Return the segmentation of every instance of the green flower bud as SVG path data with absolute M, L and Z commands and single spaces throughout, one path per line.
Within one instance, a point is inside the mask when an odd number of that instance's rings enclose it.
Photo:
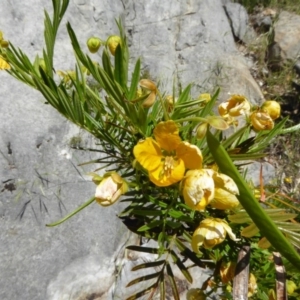
M 99 49 L 101 45 L 101 40 L 99 38 L 95 37 L 92 37 L 88 39 L 87 44 L 88 48 L 91 53 L 96 53 Z
M 207 132 L 208 123 L 203 123 L 199 125 L 196 131 L 196 135 L 197 139 L 201 139 L 205 137 Z
M 109 49 L 110 53 L 114 56 L 115 56 L 115 52 L 117 47 L 121 42 L 121 38 L 119 36 L 113 35 L 108 38 L 106 43 Z

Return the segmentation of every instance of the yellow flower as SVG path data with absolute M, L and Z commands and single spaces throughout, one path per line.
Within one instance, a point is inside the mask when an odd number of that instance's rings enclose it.
M 262 111 L 268 113 L 272 120 L 275 120 L 280 117 L 281 109 L 281 107 L 279 103 L 275 101 L 269 100 L 264 102 L 261 108 Z
M 0 70 L 9 70 L 11 68 L 8 62 L 1 56 L 0 57 Z
M 105 174 L 103 178 L 99 177 L 101 176 L 94 176 L 93 181 L 96 183 L 100 182 L 97 187 L 96 189 L 95 196 L 96 201 L 102 206 L 109 206 L 116 202 L 120 197 L 120 196 L 124 194 L 128 191 L 128 187 L 127 183 L 123 180 L 121 176 L 120 176 L 115 172 L 113 172 Z
M 187 172 L 181 184 L 182 186 L 182 193 L 186 204 L 193 209 L 203 211 L 210 202 L 214 197 L 214 191 L 215 187 L 211 172 L 213 170 L 207 169 L 199 169 L 195 170 L 191 170 Z
M 254 111 L 250 116 L 250 120 L 253 127 L 255 131 L 269 130 L 273 129 L 274 125 L 274 123 L 272 119 L 268 113 L 263 112 L 259 111 Z
M 118 45 L 121 44 L 121 38 L 119 36 L 113 35 L 108 38 L 106 43 L 109 49 L 110 53 L 114 56 L 115 56 L 115 52 Z
M 203 291 L 201 289 L 197 288 L 198 289 L 193 288 L 189 290 L 188 291 L 186 296 L 186 300 L 205 300 L 207 297 Z
M 232 95 L 228 100 L 222 103 L 218 106 L 219 114 L 224 117 L 231 116 L 231 117 L 235 117 L 248 114 L 250 111 L 250 104 L 246 98 L 247 97 L 245 97 L 241 95 Z
M 239 203 L 237 199 L 234 195 L 239 194 L 238 188 L 234 181 L 228 176 L 217 172 L 212 169 L 201 169 L 199 170 L 191 170 L 187 172 L 181 184 L 183 196 L 186 204 L 193 209 L 201 211 L 205 209 L 207 205 L 212 203 L 214 201 L 213 207 L 220 209 L 227 209 L 235 207 Z M 224 200 L 223 197 L 227 197 Z
M 232 262 L 225 262 L 223 261 L 220 268 L 220 275 L 222 283 L 225 284 L 232 280 L 234 277 L 235 273 L 236 263 L 231 261 Z
M 251 273 L 250 273 L 248 285 L 248 297 L 250 297 L 254 295 L 257 291 L 257 285 L 255 276 Z
M 101 45 L 101 40 L 99 38 L 95 37 L 92 37 L 88 39 L 87 44 L 88 48 L 91 53 L 96 53 L 99 49 Z
M 208 218 L 203 220 L 195 231 L 192 238 L 192 248 L 194 252 L 199 253 L 199 246 L 200 248 L 203 244 L 203 248 L 210 249 L 217 245 L 221 243 L 225 240 L 227 233 L 232 240 L 237 241 L 239 240 L 232 231 L 231 227 L 227 223 L 227 222 L 221 219 L 215 218 Z
M 140 80 L 139 84 L 141 87 L 150 91 L 150 93 L 147 98 L 143 101 L 142 105 L 144 108 L 148 108 L 152 106 L 154 103 L 156 98 L 157 88 L 154 82 L 148 79 L 143 79 L 141 80 Z
M 157 186 L 168 186 L 179 181 L 184 177 L 185 169 L 199 169 L 202 165 L 202 154 L 199 148 L 186 142 L 180 140 L 178 127 L 174 121 L 170 120 L 165 122 L 161 122 L 154 128 L 154 135 L 155 139 L 151 138 L 147 138 L 139 142 L 134 148 L 133 152 L 136 159 L 140 164 L 144 168 L 148 171 L 150 180 Z

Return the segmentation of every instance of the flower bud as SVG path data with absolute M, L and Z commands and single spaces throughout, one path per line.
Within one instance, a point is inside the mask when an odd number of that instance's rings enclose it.
M 5 40 L 1 40 L 0 42 L 0 46 L 3 48 L 8 48 L 9 44 L 9 42 Z
M 209 123 L 203 123 L 199 125 L 196 131 L 196 135 L 197 139 L 201 139 L 205 137 L 206 135 L 208 124 Z
M 250 116 L 250 120 L 253 127 L 255 131 L 269 130 L 273 129 L 274 125 L 274 123 L 272 119 L 268 113 L 263 112 L 259 111 L 254 111 Z
M 128 186 L 126 182 L 115 172 L 111 172 L 113 173 L 109 173 L 105 174 L 103 178 L 99 184 L 96 189 L 95 198 L 98 203 L 103 206 L 109 206 L 113 204 L 119 199 L 121 195 L 125 194 L 128 190 Z M 93 178 L 93 179 L 94 182 L 96 180 L 100 178 Z
M 154 82 L 148 79 L 142 79 L 141 81 L 140 79 L 139 85 L 143 88 L 151 91 L 151 92 L 145 100 L 143 101 L 142 106 L 145 108 L 150 108 L 154 103 L 156 99 L 157 88 Z
M 241 95 L 232 95 L 228 100 L 222 103 L 218 106 L 219 114 L 223 117 L 229 116 L 236 117 L 242 115 L 247 115 L 250 111 L 250 104 L 246 98 L 247 97 L 245 97 Z
M 113 35 L 108 38 L 106 43 L 109 49 L 110 53 L 114 56 L 115 56 L 115 52 L 118 45 L 121 44 L 121 38 L 119 36 Z
M 295 290 L 297 287 L 297 286 L 293 281 L 289 280 L 287 280 L 287 291 L 288 295 L 289 295 L 293 294 Z
M 237 241 L 240 239 L 237 239 L 231 228 L 227 223 L 227 222 L 221 219 L 215 218 L 207 218 L 200 222 L 198 227 L 195 231 L 192 238 L 192 248 L 194 252 L 199 253 L 199 246 L 200 248 L 203 244 L 203 248 L 210 249 L 217 245 L 221 243 L 225 240 L 227 233 L 231 239 Z
M 281 109 L 281 107 L 279 103 L 275 101 L 271 100 L 269 100 L 264 102 L 261 108 L 262 111 L 269 114 L 269 116 L 273 119 L 271 120 L 275 120 L 280 117 Z
M 95 37 L 92 37 L 87 40 L 87 46 L 90 52 L 92 53 L 96 53 L 99 49 L 101 45 L 101 40 L 99 38 Z
M 229 126 L 227 122 L 225 121 L 223 117 L 215 116 L 208 116 L 207 118 L 206 116 L 207 122 L 212 127 L 219 130 L 225 130 L 229 128 Z
M 3 33 L 0 29 L 0 41 L 4 40 L 3 39 Z

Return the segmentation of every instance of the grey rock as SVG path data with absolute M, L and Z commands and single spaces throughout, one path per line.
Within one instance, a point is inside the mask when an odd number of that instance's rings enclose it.
M 248 180 L 252 183 L 254 187 L 259 187 L 263 182 L 263 185 L 273 184 L 274 182 L 276 172 L 275 167 L 271 164 L 267 162 L 259 162 L 255 161 L 253 162 L 249 162 L 249 164 L 245 165 L 243 168 L 247 170 L 247 176 Z M 262 177 L 263 181 L 261 184 L 260 180 L 260 176 L 262 173 Z
M 274 43 L 276 43 L 280 50 L 280 57 L 283 62 L 289 61 L 296 61 L 300 56 L 300 16 L 293 13 L 285 12 L 287 11 L 282 11 L 279 15 L 277 20 L 274 25 Z
M 45 224 L 55 221 L 76 208 L 94 194 L 95 186 L 85 174 L 94 167 L 77 167 L 78 163 L 94 159 L 95 155 L 70 149 L 70 142 L 74 137 L 84 146 L 96 147 L 94 139 L 68 122 L 44 102 L 42 95 L 0 72 L 0 133 L 0 178 L 0 221 L 1 225 L 0 244 L 0 300 L 78 299 L 79 295 L 93 294 L 102 299 L 112 299 L 108 293 L 109 289 L 122 290 L 124 281 L 113 281 L 116 272 L 114 263 L 125 244 L 123 238 L 126 230 L 116 216 L 123 206 L 117 205 L 105 209 L 93 204 L 67 222 L 55 228 L 46 228 Z M 55 70 L 68 70 L 73 68 L 74 61 L 72 48 L 64 25 L 67 21 L 71 23 L 83 48 L 87 50 L 84 42 L 93 35 L 103 38 L 118 32 L 114 19 L 120 16 L 125 25 L 133 61 L 138 57 L 142 58 L 143 71 L 148 71 L 153 79 L 161 81 L 163 86 L 171 93 L 173 81 L 184 86 L 192 81 L 195 85 L 193 94 L 215 90 L 218 85 L 222 86 L 220 101 L 227 100 L 228 92 L 243 94 L 256 103 L 262 99 L 262 94 L 247 69 L 247 64 L 236 48 L 229 21 L 222 6 L 230 1 L 218 0 L 160 2 L 156 1 L 101 1 L 96 3 L 86 0 L 72 0 L 57 39 L 55 61 Z M 43 10 L 52 11 L 51 1 L 38 1 L 30 0 L 20 3 L 7 0 L 1 0 L 0 28 L 11 42 L 28 54 L 30 59 L 43 52 Z M 99 60 L 99 54 L 92 54 L 92 59 Z M 94 283 L 102 280 L 102 289 Z
M 247 44 L 255 39 L 255 32 L 252 27 L 249 26 L 249 18 L 248 14 L 246 10 L 241 4 L 237 3 L 227 3 L 224 7 L 230 21 L 230 22 L 234 36 L 240 41 L 241 41 Z

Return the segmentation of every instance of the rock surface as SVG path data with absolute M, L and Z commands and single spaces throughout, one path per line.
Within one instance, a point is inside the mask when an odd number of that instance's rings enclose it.
M 279 15 L 277 20 L 274 25 L 274 42 L 279 46 L 280 50 L 281 60 L 285 61 L 289 60 L 294 61 L 300 58 L 300 16 L 295 14 L 284 11 L 282 11 Z
M 0 151 L 0 174 L 1 178 L 0 211 L 1 232 L 0 237 L 0 300 L 112 299 L 115 292 L 120 293 L 130 279 L 126 276 L 129 266 L 115 282 L 116 269 L 114 264 L 124 252 L 124 247 L 128 242 L 125 234 L 126 230 L 116 216 L 121 207 L 117 205 L 104 209 L 93 204 L 67 222 L 55 228 L 46 228 L 44 224 L 54 221 L 77 207 L 93 195 L 95 187 L 85 175 L 93 167 L 77 168 L 78 163 L 93 159 L 89 153 L 70 150 L 70 142 L 94 147 L 94 140 L 58 115 L 51 107 L 45 105 L 41 95 L 1 72 L 0 77 Z M 184 0 L 169 2 L 127 0 L 94 2 L 86 0 L 72 0 L 58 36 L 55 59 L 55 69 L 60 70 L 73 69 L 72 50 L 64 24 L 70 21 L 83 47 L 90 36 L 95 35 L 105 39 L 109 35 L 118 33 L 114 19 L 121 16 L 129 39 L 132 61 L 141 55 L 143 68 L 155 80 L 160 80 L 171 93 L 173 81 L 184 86 L 192 81 L 195 85 L 193 93 L 212 91 L 219 85 L 223 87 L 219 100 L 226 100 L 228 92 L 244 94 L 254 103 L 260 103 L 264 97 L 249 71 L 247 63 L 237 50 L 229 21 L 223 6 L 231 1 L 211 0 L 196 1 Z M 43 41 L 43 9 L 51 11 L 51 1 L 28 0 L 21 4 L 7 0 L 1 0 L 0 28 L 12 43 L 27 53 L 31 59 L 42 53 Z M 100 56 L 94 53 L 93 57 L 96 61 Z
M 247 44 L 248 43 L 254 40 L 256 36 L 255 32 L 251 26 L 250 28 L 248 14 L 246 10 L 241 4 L 237 3 L 227 3 L 224 7 L 230 21 L 230 22 L 234 36 L 240 41 Z

